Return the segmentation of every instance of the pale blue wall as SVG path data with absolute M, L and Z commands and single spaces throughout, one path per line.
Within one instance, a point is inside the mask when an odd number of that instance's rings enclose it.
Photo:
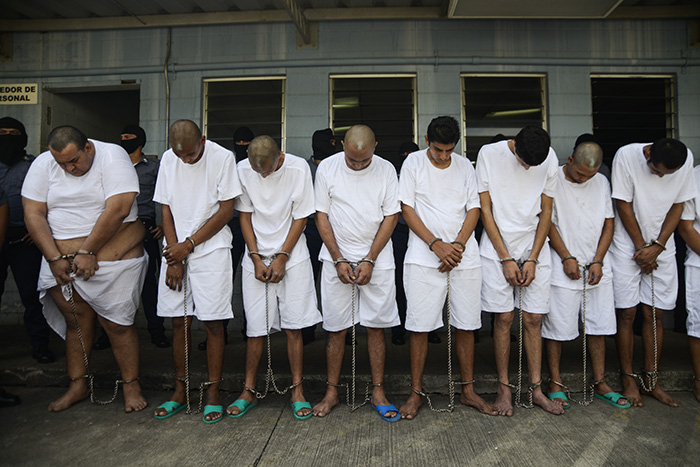
M 203 78 L 273 75 L 286 76 L 286 150 L 303 156 L 310 152 L 310 136 L 314 130 L 328 126 L 328 76 L 332 73 L 417 73 L 417 101 L 419 140 L 431 118 L 440 113 L 461 117 L 460 76 L 462 72 L 530 72 L 547 74 L 548 125 L 555 150 L 564 158 L 577 134 L 591 131 L 590 73 L 671 73 L 677 76 L 679 137 L 696 153 L 700 154 L 700 50 L 688 48 L 687 22 L 678 20 L 642 21 L 459 21 L 413 21 L 326 22 L 319 25 L 319 48 L 297 50 L 295 30 L 292 24 L 258 24 L 223 26 L 179 27 L 172 30 L 170 119 L 189 118 L 202 122 Z M 45 88 L 117 85 L 123 80 L 136 80 L 141 90 L 141 123 L 149 135 L 148 151 L 154 153 L 165 150 L 165 92 L 162 67 L 166 52 L 167 28 L 158 29 L 14 34 L 14 61 L 4 64 L 0 82 L 37 82 Z M 30 136 L 29 150 L 38 153 L 42 103 L 35 106 L 0 106 L 0 113 L 13 115 L 25 122 Z

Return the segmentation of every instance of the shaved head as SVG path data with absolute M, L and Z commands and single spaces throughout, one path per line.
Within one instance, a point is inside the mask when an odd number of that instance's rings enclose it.
M 254 138 L 250 143 L 248 150 L 248 155 L 251 165 L 258 167 L 266 165 L 273 161 L 278 157 L 280 152 L 278 145 L 272 137 L 266 135 L 262 135 Z
M 597 168 L 602 164 L 603 154 L 602 148 L 596 142 L 586 142 L 578 144 L 575 149 L 572 157 L 575 165 L 580 166 L 584 166 L 592 169 Z
M 361 152 L 371 148 L 374 150 L 376 143 L 375 134 L 368 126 L 362 125 L 354 125 L 346 133 L 343 141 L 345 145 L 349 146 L 354 149 Z
M 202 135 L 201 131 L 197 125 L 191 120 L 178 120 L 171 125 L 168 136 L 171 147 L 176 151 L 182 151 L 186 146 L 197 143 L 201 139 Z

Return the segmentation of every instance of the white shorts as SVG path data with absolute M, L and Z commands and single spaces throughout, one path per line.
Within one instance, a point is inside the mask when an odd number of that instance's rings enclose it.
M 355 310 L 355 324 L 359 323 L 363 326 L 373 328 L 388 328 L 400 324 L 396 299 L 395 269 L 387 270 L 374 270 L 370 282 L 365 285 L 356 287 Z M 352 285 L 342 283 L 338 277 L 335 265 L 328 261 L 323 261 L 321 284 L 321 293 L 323 316 L 323 329 L 330 332 L 338 332 L 349 328 L 352 324 Z
M 308 259 L 286 270 L 283 280 L 278 283 L 268 283 L 268 304 L 269 328 L 271 332 L 276 332 L 282 329 L 300 329 L 314 325 L 322 321 L 318 307 L 311 263 Z M 265 283 L 256 279 L 253 271 L 242 269 L 242 287 L 247 329 L 246 333 L 248 337 L 258 337 L 267 335 L 266 322 L 266 310 Z
M 685 266 L 686 300 L 686 306 L 688 314 L 686 323 L 687 327 L 687 334 L 691 337 L 700 338 L 700 268 L 692 266 Z
M 502 264 L 497 259 L 493 259 L 482 256 L 482 291 L 481 295 L 482 309 L 487 312 L 500 313 L 510 312 L 519 307 L 519 296 L 520 288 L 511 286 L 504 277 Z M 535 279 L 528 287 L 522 288 L 522 304 L 524 311 L 535 314 L 546 314 L 549 310 L 551 269 L 551 256 L 546 244 L 539 256 L 540 260 L 536 267 Z
M 74 289 L 93 310 L 98 315 L 118 325 L 129 326 L 134 323 L 134 318 L 140 302 L 140 297 L 148 264 L 148 256 L 144 253 L 142 257 L 113 261 L 98 261 L 99 268 L 94 275 L 86 281 L 80 278 L 75 278 L 73 285 Z M 67 324 L 64 317 L 48 291 L 58 284 L 55 279 L 46 260 L 42 259 L 38 284 L 39 296 L 43 306 L 43 313 L 50 327 L 65 340 Z M 65 301 L 69 300 L 69 286 L 65 285 L 61 288 Z
M 579 334 L 578 317 L 583 318 L 583 291 L 552 285 L 551 290 L 550 312 L 543 317 L 541 334 L 543 338 L 559 341 L 567 341 L 575 339 Z M 612 280 L 607 280 L 592 288 L 587 288 L 586 292 L 585 323 L 585 333 L 589 335 L 616 335 L 616 318 L 613 297 Z
M 443 308 L 447 297 L 447 274 L 439 272 L 436 268 L 423 266 L 415 264 L 404 264 L 404 287 L 407 299 L 407 307 L 405 327 L 407 331 L 420 332 L 430 332 L 443 326 Z M 451 323 L 455 328 L 463 330 L 473 330 L 481 328 L 481 302 L 480 298 L 481 284 L 481 268 L 454 270 L 450 272 L 450 291 Z
M 641 269 L 631 257 L 625 257 L 612 249 L 609 255 L 613 272 L 614 301 L 616 309 L 624 309 L 636 307 L 640 302 L 652 306 L 652 295 L 651 291 L 652 275 L 648 274 L 642 274 Z M 675 309 L 678 290 L 677 266 L 674 256 L 663 258 L 661 255 L 657 261 L 659 266 L 653 273 L 654 284 L 655 306 L 663 310 L 671 310 Z
M 188 260 L 185 273 L 187 282 L 187 316 L 195 316 L 201 321 L 212 321 L 234 318 L 231 305 L 233 286 L 233 274 L 230 250 L 226 248 L 218 248 L 200 257 Z M 165 283 L 167 264 L 163 257 L 160 274 L 158 293 L 157 316 L 175 318 L 184 316 L 184 291 L 171 290 Z

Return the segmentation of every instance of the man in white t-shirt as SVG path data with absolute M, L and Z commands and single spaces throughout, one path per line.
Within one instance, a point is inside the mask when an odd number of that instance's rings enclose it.
M 497 415 L 497 410 L 474 392 L 474 330 L 481 328 L 481 302 L 479 298 L 481 289 L 481 263 L 474 231 L 480 212 L 475 173 L 470 161 L 453 151 L 460 138 L 459 125 L 453 117 L 444 116 L 433 119 L 429 124 L 425 138 L 428 148 L 409 155 L 403 164 L 398 185 L 403 217 L 411 230 L 404 262 L 404 286 L 407 296 L 406 330 L 410 331 L 411 381 L 412 392 L 407 401 L 400 409 L 402 418 L 413 419 L 422 405 L 421 399 L 423 372 L 427 355 L 428 333 L 443 326 L 442 313 L 449 290 L 450 324 L 456 328 L 456 348 L 460 366 L 462 387 L 460 401 L 490 415 Z
M 550 145 L 549 135 L 542 128 L 529 126 L 522 129 L 515 138 L 483 146 L 479 152 L 476 169 L 482 219 L 486 235 L 482 235 L 480 249 L 482 264 L 482 310 L 496 313 L 494 321 L 494 346 L 499 384 L 495 405 L 500 415 L 513 416 L 511 385 L 508 376 L 510 345 L 510 331 L 514 316 L 514 308 L 521 308 L 524 330 L 523 340 L 528 362 L 529 390 L 533 403 L 554 414 L 562 414 L 564 410 L 561 405 L 550 401 L 541 390 L 541 362 L 542 356 L 541 317 L 549 311 L 551 260 L 547 238 L 551 223 L 552 201 L 556 185 L 558 162 L 556 155 Z
M 679 232 L 687 244 L 688 249 L 685 263 L 686 305 L 688 314 L 686 324 L 695 379 L 694 396 L 700 403 L 700 302 L 698 298 L 700 294 L 700 194 L 694 200 L 685 202 L 683 211 L 679 225 Z M 694 179 L 699 194 L 700 192 L 700 166 L 695 166 L 694 171 Z
M 270 136 L 259 136 L 252 140 L 248 148 L 248 158 L 239 162 L 237 168 L 243 193 L 237 200 L 236 207 L 240 214 L 241 229 L 246 243 L 246 254 L 242 263 L 242 288 L 247 327 L 245 390 L 228 409 L 229 417 L 240 418 L 258 402 L 255 389 L 258 366 L 263 352 L 264 335 L 284 329 L 286 333 L 288 354 L 292 378 L 291 403 L 295 419 L 309 419 L 312 415 L 312 406 L 305 399 L 302 386 L 303 362 L 303 345 L 301 329 L 321 322 L 321 316 L 318 310 L 311 263 L 303 232 L 307 217 L 314 212 L 314 195 L 310 170 L 306 161 L 298 157 L 280 152 L 277 143 Z
M 605 258 L 613 236 L 614 220 L 609 182 L 598 170 L 602 164 L 603 152 L 600 146 L 593 142 L 585 142 L 578 145 L 567 162 L 558 172 L 558 181 L 553 204 L 552 224 L 549 234 L 552 262 L 550 312 L 543 317 L 542 336 L 545 340 L 550 377 L 548 397 L 567 409 L 570 405 L 560 373 L 562 342 L 575 339 L 578 335 L 578 318 L 580 312 L 585 320 L 585 336 L 592 363 L 595 396 L 618 408 L 628 409 L 631 405 L 625 398 L 611 389 L 605 380 L 605 336 L 616 334 L 616 325 L 611 272 L 611 267 Z
M 26 224 L 32 239 L 44 255 L 38 285 L 47 323 L 66 340 L 67 371 L 71 381 L 66 394 L 49 404 L 48 411 L 61 411 L 89 396 L 89 378 L 84 357 L 89 360 L 94 338 L 95 319 L 99 320 L 113 344 L 112 349 L 122 375 L 126 412 L 143 410 L 147 404 L 138 383 L 139 365 L 138 336 L 133 325 L 147 264 L 142 245 L 145 231 L 137 216 L 136 196 L 139 190 L 138 178 L 126 152 L 116 145 L 88 139 L 80 130 L 70 126 L 64 126 L 53 129 L 48 138 L 49 150 L 38 157 L 30 167 L 23 185 L 22 193 Z
M 617 346 L 624 395 L 633 406 L 643 407 L 636 376 L 633 372 L 633 323 L 638 305 L 641 301 L 644 321 L 642 335 L 644 358 L 642 381 L 648 390 L 652 385 L 654 390 L 644 392 L 673 407 L 680 406 L 680 402 L 663 391 L 658 383 L 654 384 L 663 342 L 663 310 L 675 309 L 678 284 L 673 233 L 679 222 L 684 202 L 693 199 L 697 193 L 692 174 L 693 156 L 682 142 L 668 137 L 649 144 L 635 143 L 621 147 L 614 157 L 612 171 L 612 194 L 617 212 L 613 241 L 610 249 L 613 272 L 614 299 L 617 312 Z M 655 306 L 657 353 L 655 349 L 652 306 Z
M 376 139 L 371 129 L 363 125 L 355 125 L 348 130 L 342 143 L 345 150 L 324 160 L 319 164 L 315 179 L 316 223 L 324 243 L 319 257 L 323 261 L 321 284 L 321 292 L 324 329 L 329 333 L 326 351 L 328 375 L 328 386 L 324 399 L 312 409 L 315 416 L 326 416 L 338 402 L 338 390 L 347 330 L 358 322 L 367 328 L 369 356 L 372 378 L 371 404 L 385 421 L 394 422 L 400 419 L 400 413 L 386 398 L 383 386 L 386 348 L 384 330 L 400 323 L 395 297 L 394 263 L 390 237 L 397 222 L 399 207 L 396 172 L 391 163 L 375 155 Z M 355 303 L 355 323 L 352 322 L 352 307 Z
M 230 252 L 232 236 L 227 223 L 233 216 L 234 200 L 241 192 L 233 154 L 212 141 L 207 141 L 196 124 L 189 120 L 177 120 L 170 128 L 168 136 L 171 148 L 163 154 L 153 199 L 162 205 L 162 225 L 164 236 L 163 263 L 159 280 L 167 286 L 158 288 L 158 316 L 173 318 L 173 353 L 176 381 L 175 391 L 171 399 L 157 408 L 154 416 L 158 419 L 168 418 L 186 406 L 185 378 L 185 332 L 189 351 L 191 348 L 190 328 L 192 320 L 188 318 L 186 330 L 184 314 L 195 316 L 204 323 L 207 334 L 207 359 L 209 380 L 206 384 L 207 400 L 203 417 L 204 423 L 215 423 L 222 419 L 223 409 L 219 402 L 219 384 L 221 380 L 224 349 L 224 334 L 222 321 L 233 317 L 231 305 L 232 291 L 232 269 Z

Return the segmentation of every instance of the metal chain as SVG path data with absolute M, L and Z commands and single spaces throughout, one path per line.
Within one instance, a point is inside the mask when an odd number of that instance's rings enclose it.
M 188 323 L 187 298 L 187 259 L 185 258 L 182 263 L 183 265 L 183 274 L 182 278 L 183 288 L 184 329 L 184 363 L 185 377 L 184 376 L 186 403 L 187 407 L 185 414 L 190 414 L 191 412 L 190 384 L 189 361 Z M 200 403 L 200 411 L 201 409 L 201 401 Z
M 455 384 L 465 385 L 474 383 L 473 381 L 467 382 L 454 382 L 452 376 L 452 343 L 451 320 L 450 286 L 450 273 L 449 270 L 446 274 L 447 288 L 446 301 L 447 299 L 447 350 L 448 354 L 447 363 L 448 389 L 449 403 L 447 407 L 438 409 L 434 407 L 431 399 L 430 394 L 437 395 L 444 395 L 444 393 L 428 393 L 424 391 L 419 391 L 411 386 L 412 391 L 420 396 L 425 397 L 431 411 L 441 413 L 449 413 L 453 412 L 455 406 L 454 401 L 454 388 Z
M 653 341 L 654 349 L 654 356 L 653 371 L 648 371 L 644 368 L 642 369 L 642 373 L 647 376 L 648 382 L 648 386 L 645 382 L 643 377 L 638 376 L 641 388 L 646 392 L 651 392 L 655 389 L 658 379 L 658 350 L 657 327 L 656 313 L 655 286 L 654 274 L 652 270 L 650 274 L 651 278 L 652 310 Z
M 265 380 L 265 387 L 264 392 L 261 393 L 252 388 L 245 387 L 244 389 L 254 394 L 257 399 L 263 399 L 269 394 L 270 386 L 271 385 L 274 392 L 280 395 L 284 395 L 290 390 L 298 386 L 302 383 L 303 379 L 286 387 L 284 390 L 280 390 L 277 384 L 272 367 L 271 348 L 271 330 L 269 322 L 269 282 L 265 282 L 265 319 L 267 332 L 266 337 L 267 363 L 267 368 Z M 277 255 L 273 255 L 267 256 L 259 255 L 262 261 L 269 260 L 268 267 Z
M 528 388 L 528 404 L 521 403 L 522 379 L 523 373 L 523 340 L 524 336 L 523 323 L 523 308 L 522 303 L 523 287 L 518 285 L 519 317 L 519 329 L 518 352 L 518 382 L 516 386 L 515 405 L 517 407 L 529 409 L 534 407 L 533 400 L 533 389 L 541 384 L 541 381 L 535 385 L 530 385 Z M 522 274 L 524 262 L 516 262 Z
M 593 395 L 595 384 L 587 385 L 587 357 L 588 353 L 587 346 L 586 318 L 587 306 L 587 281 L 591 264 L 585 265 L 578 264 L 582 271 L 582 315 L 583 333 L 582 356 L 582 365 L 583 369 L 582 378 L 583 400 L 579 401 L 571 397 L 570 392 L 568 398 L 583 406 L 589 406 L 593 401 Z
M 220 379 L 215 381 L 209 381 L 200 383 L 199 388 L 199 402 L 198 409 L 196 413 L 201 413 L 202 411 L 203 403 L 204 389 L 209 386 L 215 384 L 217 384 L 223 382 L 223 378 Z
M 365 389 L 365 396 L 363 402 L 359 404 L 355 405 L 356 389 L 356 350 L 357 342 L 355 318 L 356 318 L 357 298 L 357 284 L 353 282 L 352 287 L 351 303 L 352 343 L 352 371 L 351 390 L 347 391 L 348 383 L 345 383 L 346 389 L 346 403 L 350 408 L 351 412 L 353 412 L 367 404 L 371 399 L 370 394 L 370 388 L 372 387 L 372 383 L 368 382 Z M 354 262 L 349 263 L 354 273 L 359 263 Z
M 83 356 L 83 362 L 85 367 L 86 373 L 85 375 L 75 378 L 71 378 L 71 382 L 85 377 L 88 380 L 90 399 L 92 403 L 100 405 L 106 405 L 110 404 L 116 399 L 118 392 L 119 384 L 126 384 L 139 380 L 137 379 L 128 381 L 120 379 L 115 380 L 115 385 L 112 397 L 107 401 L 98 400 L 95 395 L 94 388 L 94 375 L 90 372 L 89 361 L 87 354 L 81 329 L 78 318 L 74 295 L 74 287 L 72 282 L 69 282 L 67 286 L 68 288 L 69 300 L 76 327 L 76 329 Z M 70 266 L 72 274 L 73 264 L 71 260 Z

